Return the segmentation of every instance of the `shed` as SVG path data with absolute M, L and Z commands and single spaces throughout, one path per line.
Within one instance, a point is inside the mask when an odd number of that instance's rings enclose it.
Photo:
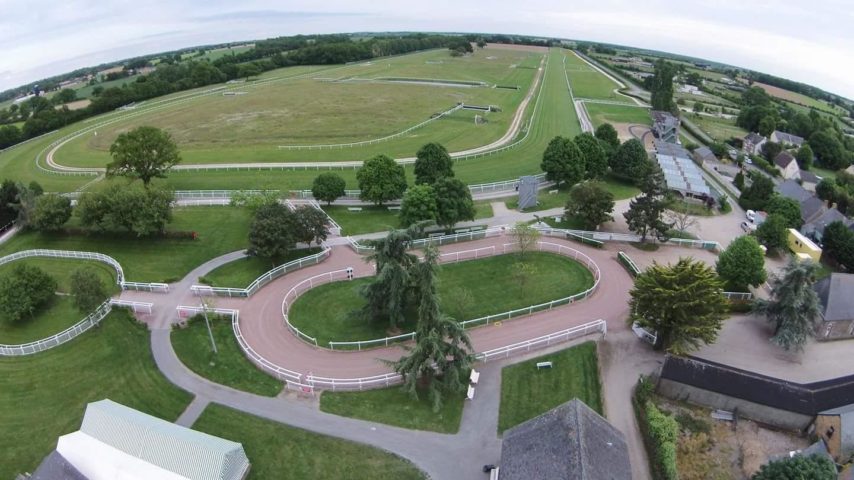
M 824 440 L 827 446 L 828 451 L 835 461 L 839 463 L 845 463 L 854 456 L 854 404 L 823 411 L 818 414 L 815 421 L 815 434 Z
M 56 451 L 71 465 L 89 480 L 125 479 L 130 480 L 156 478 L 166 480 L 241 480 L 248 475 L 250 464 L 241 444 L 193 430 L 162 420 L 106 399 L 88 404 L 80 430 L 58 438 Z
M 797 230 L 790 227 L 787 232 L 787 242 L 789 249 L 797 255 L 799 259 L 804 259 L 808 258 L 817 263 L 819 262 L 822 251 L 823 250 Z
M 717 158 L 709 147 L 703 146 L 696 149 L 693 153 L 693 158 L 700 163 L 709 162 L 713 162 L 717 160 Z
M 623 435 L 606 420 L 578 399 L 573 399 L 533 419 L 527 421 L 505 432 L 502 443 L 499 480 L 628 480 L 632 478 L 627 446 Z

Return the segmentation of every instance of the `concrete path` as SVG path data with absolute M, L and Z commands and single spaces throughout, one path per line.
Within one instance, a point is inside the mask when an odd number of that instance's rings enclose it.
M 210 404 L 210 400 L 206 397 L 197 394 L 193 400 L 175 422 L 177 424 L 189 428 L 192 426 L 201 415 L 206 407 Z

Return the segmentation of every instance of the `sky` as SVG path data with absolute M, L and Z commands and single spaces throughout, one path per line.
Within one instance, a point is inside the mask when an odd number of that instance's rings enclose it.
M 688 55 L 747 68 L 803 82 L 854 100 L 854 7 L 851 0 L 813 0 L 809 2 L 770 0 L 510 0 L 436 0 L 413 2 L 395 0 L 351 1 L 255 0 L 45 0 L 35 3 L 0 0 L 0 91 L 70 70 L 131 57 L 194 46 L 299 34 L 383 31 L 477 32 L 535 35 L 611 43 Z

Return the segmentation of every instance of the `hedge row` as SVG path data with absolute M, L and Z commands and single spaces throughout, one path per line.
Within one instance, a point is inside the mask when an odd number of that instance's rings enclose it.
M 679 432 L 678 422 L 671 416 L 660 411 L 651 400 L 654 385 L 644 377 L 641 377 L 636 387 L 633 402 L 635 413 L 649 458 L 650 464 L 650 470 L 653 478 L 665 480 L 679 480 L 676 462 L 677 440 Z

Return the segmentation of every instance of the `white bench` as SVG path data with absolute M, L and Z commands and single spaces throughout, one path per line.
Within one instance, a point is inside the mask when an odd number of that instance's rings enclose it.
M 542 369 L 551 369 L 553 366 L 553 362 L 549 361 L 545 361 L 547 362 L 540 362 L 536 363 L 537 370 Z
M 386 208 L 390 211 L 399 211 L 401 210 L 401 206 L 390 206 Z
M 469 385 L 466 396 L 468 400 L 473 400 L 475 393 L 475 387 L 471 385 Z
M 477 384 L 479 379 L 480 373 L 473 369 L 472 368 L 470 375 L 470 381 L 471 383 L 476 385 Z
M 355 212 L 359 212 L 363 210 L 361 207 L 348 207 L 348 211 Z

